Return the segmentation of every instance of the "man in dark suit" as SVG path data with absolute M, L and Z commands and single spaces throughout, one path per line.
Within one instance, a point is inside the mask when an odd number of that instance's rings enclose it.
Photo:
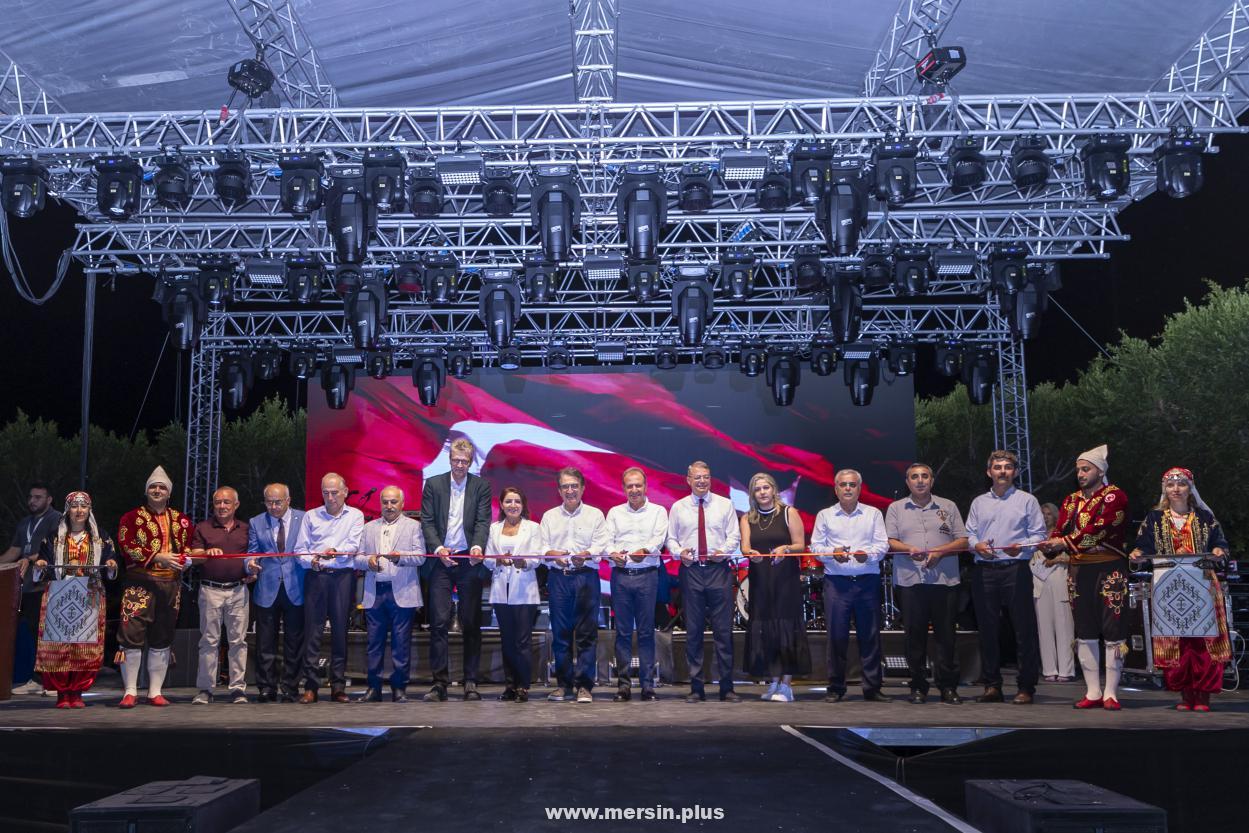
M 253 560 L 253 573 L 259 570 L 259 578 L 252 586 L 252 600 L 256 608 L 256 681 L 260 694 L 260 702 L 278 701 L 278 684 L 276 662 L 279 623 L 284 633 L 281 702 L 295 702 L 299 695 L 298 685 L 303 671 L 304 639 L 303 587 L 305 570 L 295 555 L 285 557 L 272 557 Z M 305 512 L 290 507 L 290 493 L 286 484 L 272 483 L 264 488 L 265 511 L 249 521 L 248 553 L 289 553 L 300 530 Z
M 434 683 L 424 701 L 446 701 L 449 681 L 449 634 L 452 586 L 458 588 L 458 619 L 463 639 L 465 700 L 481 700 L 476 684 L 481 648 L 481 603 L 484 578 L 488 573 L 481 564 L 490 528 L 491 489 L 487 481 L 468 473 L 476 452 L 472 443 L 464 438 L 458 438 L 449 446 L 450 472 L 428 478 L 424 485 L 421 503 L 421 523 L 427 551 L 432 566 L 429 579 L 430 659 Z

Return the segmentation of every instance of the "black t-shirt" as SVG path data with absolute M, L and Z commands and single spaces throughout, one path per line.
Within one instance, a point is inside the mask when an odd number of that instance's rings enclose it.
M 28 516 L 17 525 L 10 546 L 18 548 L 20 557 L 33 559 L 37 557 L 44 540 L 53 536 L 61 516 L 60 512 L 50 509 L 36 519 Z M 22 591 L 26 593 L 42 591 L 46 586 L 48 576 L 36 585 L 33 579 L 33 570 L 28 569 L 24 575 Z

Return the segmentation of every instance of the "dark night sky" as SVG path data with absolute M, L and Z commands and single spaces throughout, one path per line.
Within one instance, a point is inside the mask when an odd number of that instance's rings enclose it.
M 1205 189 L 1188 200 L 1172 200 L 1156 194 L 1122 212 L 1119 222 L 1132 241 L 1114 245 L 1110 260 L 1063 263 L 1063 289 L 1054 296 L 1101 343 L 1113 342 L 1120 330 L 1141 338 L 1157 334 L 1166 315 L 1181 309 L 1185 298 L 1200 299 L 1205 279 L 1233 286 L 1245 282 L 1245 262 L 1235 241 L 1246 238 L 1239 205 L 1249 169 L 1249 136 L 1229 136 L 1219 140 L 1220 153 L 1206 157 Z M 155 428 L 183 415 L 188 360 L 168 348 L 158 361 L 167 330 L 151 297 L 152 279 L 132 276 L 101 283 L 98 299 L 92 422 L 128 434 L 137 421 L 139 428 Z M 10 420 L 19 407 L 31 415 L 57 420 L 65 434 L 73 434 L 78 426 L 84 290 L 81 271 L 75 263 L 58 296 L 41 308 L 22 301 L 0 263 L 0 354 L 8 359 L 6 394 L 0 401 L 0 423 Z M 57 255 L 74 240 L 75 213 L 50 201 L 44 212 L 29 221 L 9 220 L 29 282 L 40 292 L 52 281 Z M 1056 308 L 1051 307 L 1039 338 L 1027 347 L 1030 382 L 1068 380 L 1097 353 L 1097 347 Z M 916 388 L 921 393 L 941 393 L 952 385 L 922 360 Z M 297 383 L 285 377 L 273 383 L 260 383 L 251 401 L 270 392 L 295 393 Z M 155 369 L 155 380 L 141 413 L 140 404 Z

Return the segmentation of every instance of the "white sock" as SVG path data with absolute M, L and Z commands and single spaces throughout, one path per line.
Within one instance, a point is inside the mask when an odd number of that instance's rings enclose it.
M 1117 687 L 1119 683 L 1124 662 L 1122 647 L 1125 643 L 1121 641 L 1117 642 L 1107 642 L 1105 646 L 1105 663 L 1106 667 L 1105 698 L 1117 700 Z
M 1102 690 L 1100 682 L 1098 651 L 1098 640 L 1077 640 L 1077 654 L 1086 684 L 1086 698 L 1090 700 L 1098 700 L 1102 698 Z
M 148 698 L 154 698 L 161 695 L 163 684 L 169 664 L 171 649 L 149 649 L 147 653 L 149 684 Z
M 122 666 L 122 672 L 126 695 L 136 696 L 142 656 L 142 651 L 138 649 L 132 649 L 126 648 L 124 652 L 124 660 Z

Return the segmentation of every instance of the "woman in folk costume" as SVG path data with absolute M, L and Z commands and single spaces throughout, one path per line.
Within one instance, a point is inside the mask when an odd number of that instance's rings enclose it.
M 1162 480 L 1162 494 L 1157 507 L 1149 512 L 1141 526 L 1132 557 L 1209 553 L 1219 559 L 1228 558 L 1228 542 L 1218 521 L 1199 495 L 1190 470 L 1177 467 L 1165 471 Z M 1219 692 L 1222 686 L 1224 664 L 1230 661 L 1231 655 L 1223 591 L 1213 570 L 1204 570 L 1204 576 L 1209 583 L 1217 624 L 1217 635 L 1206 637 L 1155 636 L 1152 641 L 1155 667 L 1164 669 L 1164 681 L 1169 690 L 1181 692 L 1182 702 L 1176 706 L 1177 710 L 1208 712 L 1210 694 Z
M 77 625 L 87 632 L 94 623 L 94 634 L 82 633 L 77 636 L 88 641 L 54 641 L 49 616 L 60 617 L 55 601 L 50 612 L 48 602 L 57 595 L 52 586 L 44 596 L 40 620 L 36 665 L 47 688 L 57 692 L 57 708 L 83 708 L 82 693 L 91 687 L 102 664 L 105 634 L 105 596 L 100 571 L 63 569 L 54 571 L 53 580 L 83 576 L 87 577 L 89 590 L 86 603 L 90 610 L 83 617 L 67 623 L 70 627 Z M 55 535 L 45 540 L 35 567 L 37 574 L 52 567 L 105 567 L 109 579 L 116 579 L 117 567 L 112 540 L 100 533 L 91 509 L 91 498 L 87 493 L 79 491 L 67 495 L 64 512 L 58 524 Z

